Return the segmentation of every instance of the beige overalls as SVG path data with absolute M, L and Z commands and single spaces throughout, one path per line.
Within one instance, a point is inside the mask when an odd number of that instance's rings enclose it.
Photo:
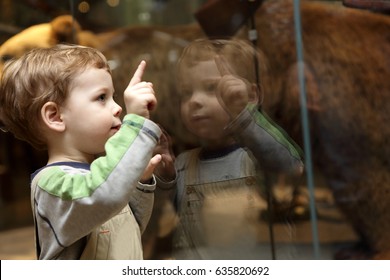
M 241 178 L 202 184 L 196 184 L 198 177 L 198 162 L 200 149 L 196 149 L 190 155 L 185 180 L 185 187 L 180 207 L 180 219 L 174 245 L 180 257 L 192 259 L 246 259 L 246 253 L 258 244 L 259 214 L 261 209 L 265 207 L 265 201 L 260 197 L 258 188 L 262 186 L 261 177 L 257 174 L 253 163 L 247 153 L 243 158 L 241 173 Z

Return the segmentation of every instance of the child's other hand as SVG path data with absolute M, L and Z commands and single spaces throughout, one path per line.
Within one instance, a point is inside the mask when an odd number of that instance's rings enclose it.
M 126 108 L 127 114 L 136 114 L 142 116 L 146 118 L 150 118 L 150 112 L 157 106 L 157 102 L 153 88 L 153 84 L 149 82 L 142 81 L 142 77 L 146 66 L 146 61 L 141 61 L 130 82 L 124 93 L 124 100 Z
M 167 182 L 174 180 L 176 176 L 175 165 L 174 167 L 175 157 L 172 151 L 172 142 L 170 137 L 168 133 L 161 127 L 162 132 L 163 132 L 157 145 L 155 149 L 155 153 L 159 154 L 163 157 L 161 161 L 155 170 L 155 174 L 160 178 Z
M 161 162 L 162 158 L 160 154 L 155 154 L 150 160 L 147 166 L 144 171 L 143 175 L 141 176 L 140 181 L 142 183 L 148 183 L 151 179 L 155 169 L 159 164 Z
M 236 118 L 242 111 L 246 107 L 249 102 L 254 101 L 253 95 L 252 88 L 250 84 L 246 79 L 236 76 L 234 70 L 230 66 L 224 57 L 220 56 L 215 57 L 215 62 L 222 77 L 218 84 L 217 91 L 217 96 L 221 106 L 225 109 L 232 119 Z

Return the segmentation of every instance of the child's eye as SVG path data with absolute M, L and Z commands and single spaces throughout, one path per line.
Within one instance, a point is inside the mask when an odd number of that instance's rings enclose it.
M 213 92 L 215 91 L 217 87 L 217 83 L 211 82 L 213 83 L 208 83 L 204 84 L 204 87 L 205 91 L 209 92 Z
M 98 96 L 97 100 L 103 102 L 105 101 L 107 97 L 106 94 L 102 94 Z

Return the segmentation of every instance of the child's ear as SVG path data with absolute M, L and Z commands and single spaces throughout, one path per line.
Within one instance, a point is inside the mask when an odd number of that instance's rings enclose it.
M 257 84 L 253 83 L 251 83 L 250 87 L 249 98 L 249 102 L 252 103 L 258 103 L 260 99 L 261 93 L 261 89 Z
M 41 116 L 43 121 L 48 128 L 56 131 L 61 132 L 65 130 L 65 122 L 62 120 L 59 107 L 55 102 L 47 102 L 42 106 L 41 111 Z

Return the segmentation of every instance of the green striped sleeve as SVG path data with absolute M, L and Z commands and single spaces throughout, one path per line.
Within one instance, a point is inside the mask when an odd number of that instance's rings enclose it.
M 302 150 L 281 127 L 276 124 L 264 111 L 253 106 L 253 108 L 250 108 L 250 112 L 252 112 L 252 115 L 257 125 L 261 126 L 264 130 L 268 132 L 273 138 L 281 144 L 286 147 L 292 156 L 298 159 L 303 159 L 303 152 Z

